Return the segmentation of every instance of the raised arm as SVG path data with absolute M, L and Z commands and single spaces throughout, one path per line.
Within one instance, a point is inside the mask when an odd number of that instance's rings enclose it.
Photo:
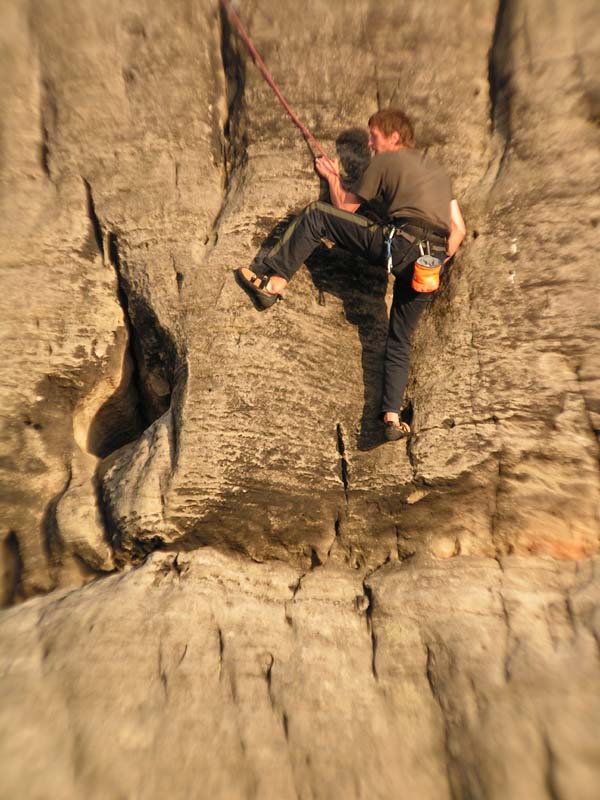
M 466 234 L 466 226 L 460 209 L 457 201 L 453 199 L 450 204 L 451 220 L 451 224 L 448 242 L 448 258 L 450 258 L 455 254 L 462 242 Z
M 331 199 L 333 206 L 338 209 L 354 213 L 358 209 L 362 202 L 360 197 L 346 189 L 344 186 L 339 173 L 339 166 L 338 162 L 325 157 L 320 157 L 315 160 L 315 169 L 319 175 L 328 181 Z

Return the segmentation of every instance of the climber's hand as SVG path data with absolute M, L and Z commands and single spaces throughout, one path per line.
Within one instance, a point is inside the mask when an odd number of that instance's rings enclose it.
M 339 176 L 339 165 L 338 161 L 325 156 L 316 158 L 314 164 L 316 172 L 322 177 L 326 179 L 335 176 Z

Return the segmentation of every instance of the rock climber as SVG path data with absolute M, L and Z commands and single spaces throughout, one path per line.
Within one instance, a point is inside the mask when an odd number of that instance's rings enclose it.
M 322 156 L 315 160 L 315 171 L 328 182 L 331 204 L 319 201 L 311 202 L 290 225 L 264 259 L 264 274 L 260 276 L 247 268 L 238 268 L 236 278 L 261 309 L 269 308 L 280 299 L 293 275 L 325 237 L 348 251 L 364 256 L 371 264 L 387 264 L 395 278 L 384 364 L 384 376 L 381 411 L 386 441 L 395 441 L 410 434 L 410 426 L 399 417 L 408 377 L 411 337 L 424 310 L 437 292 L 433 291 L 416 291 L 413 287 L 413 264 L 425 252 L 446 264 L 455 254 L 466 234 L 465 224 L 458 203 L 453 197 L 450 178 L 441 166 L 416 148 L 413 126 L 405 113 L 395 108 L 375 112 L 369 119 L 369 146 L 373 155 L 362 176 L 352 190 L 344 185 L 337 160 Z M 369 201 L 382 201 L 386 216 L 375 221 L 368 209 Z

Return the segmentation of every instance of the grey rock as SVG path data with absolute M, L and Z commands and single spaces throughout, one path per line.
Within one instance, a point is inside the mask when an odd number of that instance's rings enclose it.
M 192 554 L 155 554 L 140 568 L 94 582 L 81 590 L 56 592 L 0 614 L 0 660 L 4 701 L 0 713 L 1 797 L 182 797 L 347 798 L 555 797 L 579 799 L 595 798 L 599 777 L 600 692 L 597 558 L 581 565 L 540 557 L 460 557 L 440 561 L 423 557 L 381 567 L 363 582 L 362 573 L 331 563 L 303 574 L 280 562 L 258 564 L 206 548 Z

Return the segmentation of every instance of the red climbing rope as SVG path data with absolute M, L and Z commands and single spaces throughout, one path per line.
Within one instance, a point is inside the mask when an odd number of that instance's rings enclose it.
M 274 80 L 252 42 L 235 11 L 228 0 L 221 0 L 222 5 L 245 43 L 254 61 L 273 90 L 279 100 L 292 120 L 300 130 L 309 144 L 315 150 L 322 156 L 328 158 L 327 155 L 307 128 L 303 124 L 291 108 L 276 84 Z

